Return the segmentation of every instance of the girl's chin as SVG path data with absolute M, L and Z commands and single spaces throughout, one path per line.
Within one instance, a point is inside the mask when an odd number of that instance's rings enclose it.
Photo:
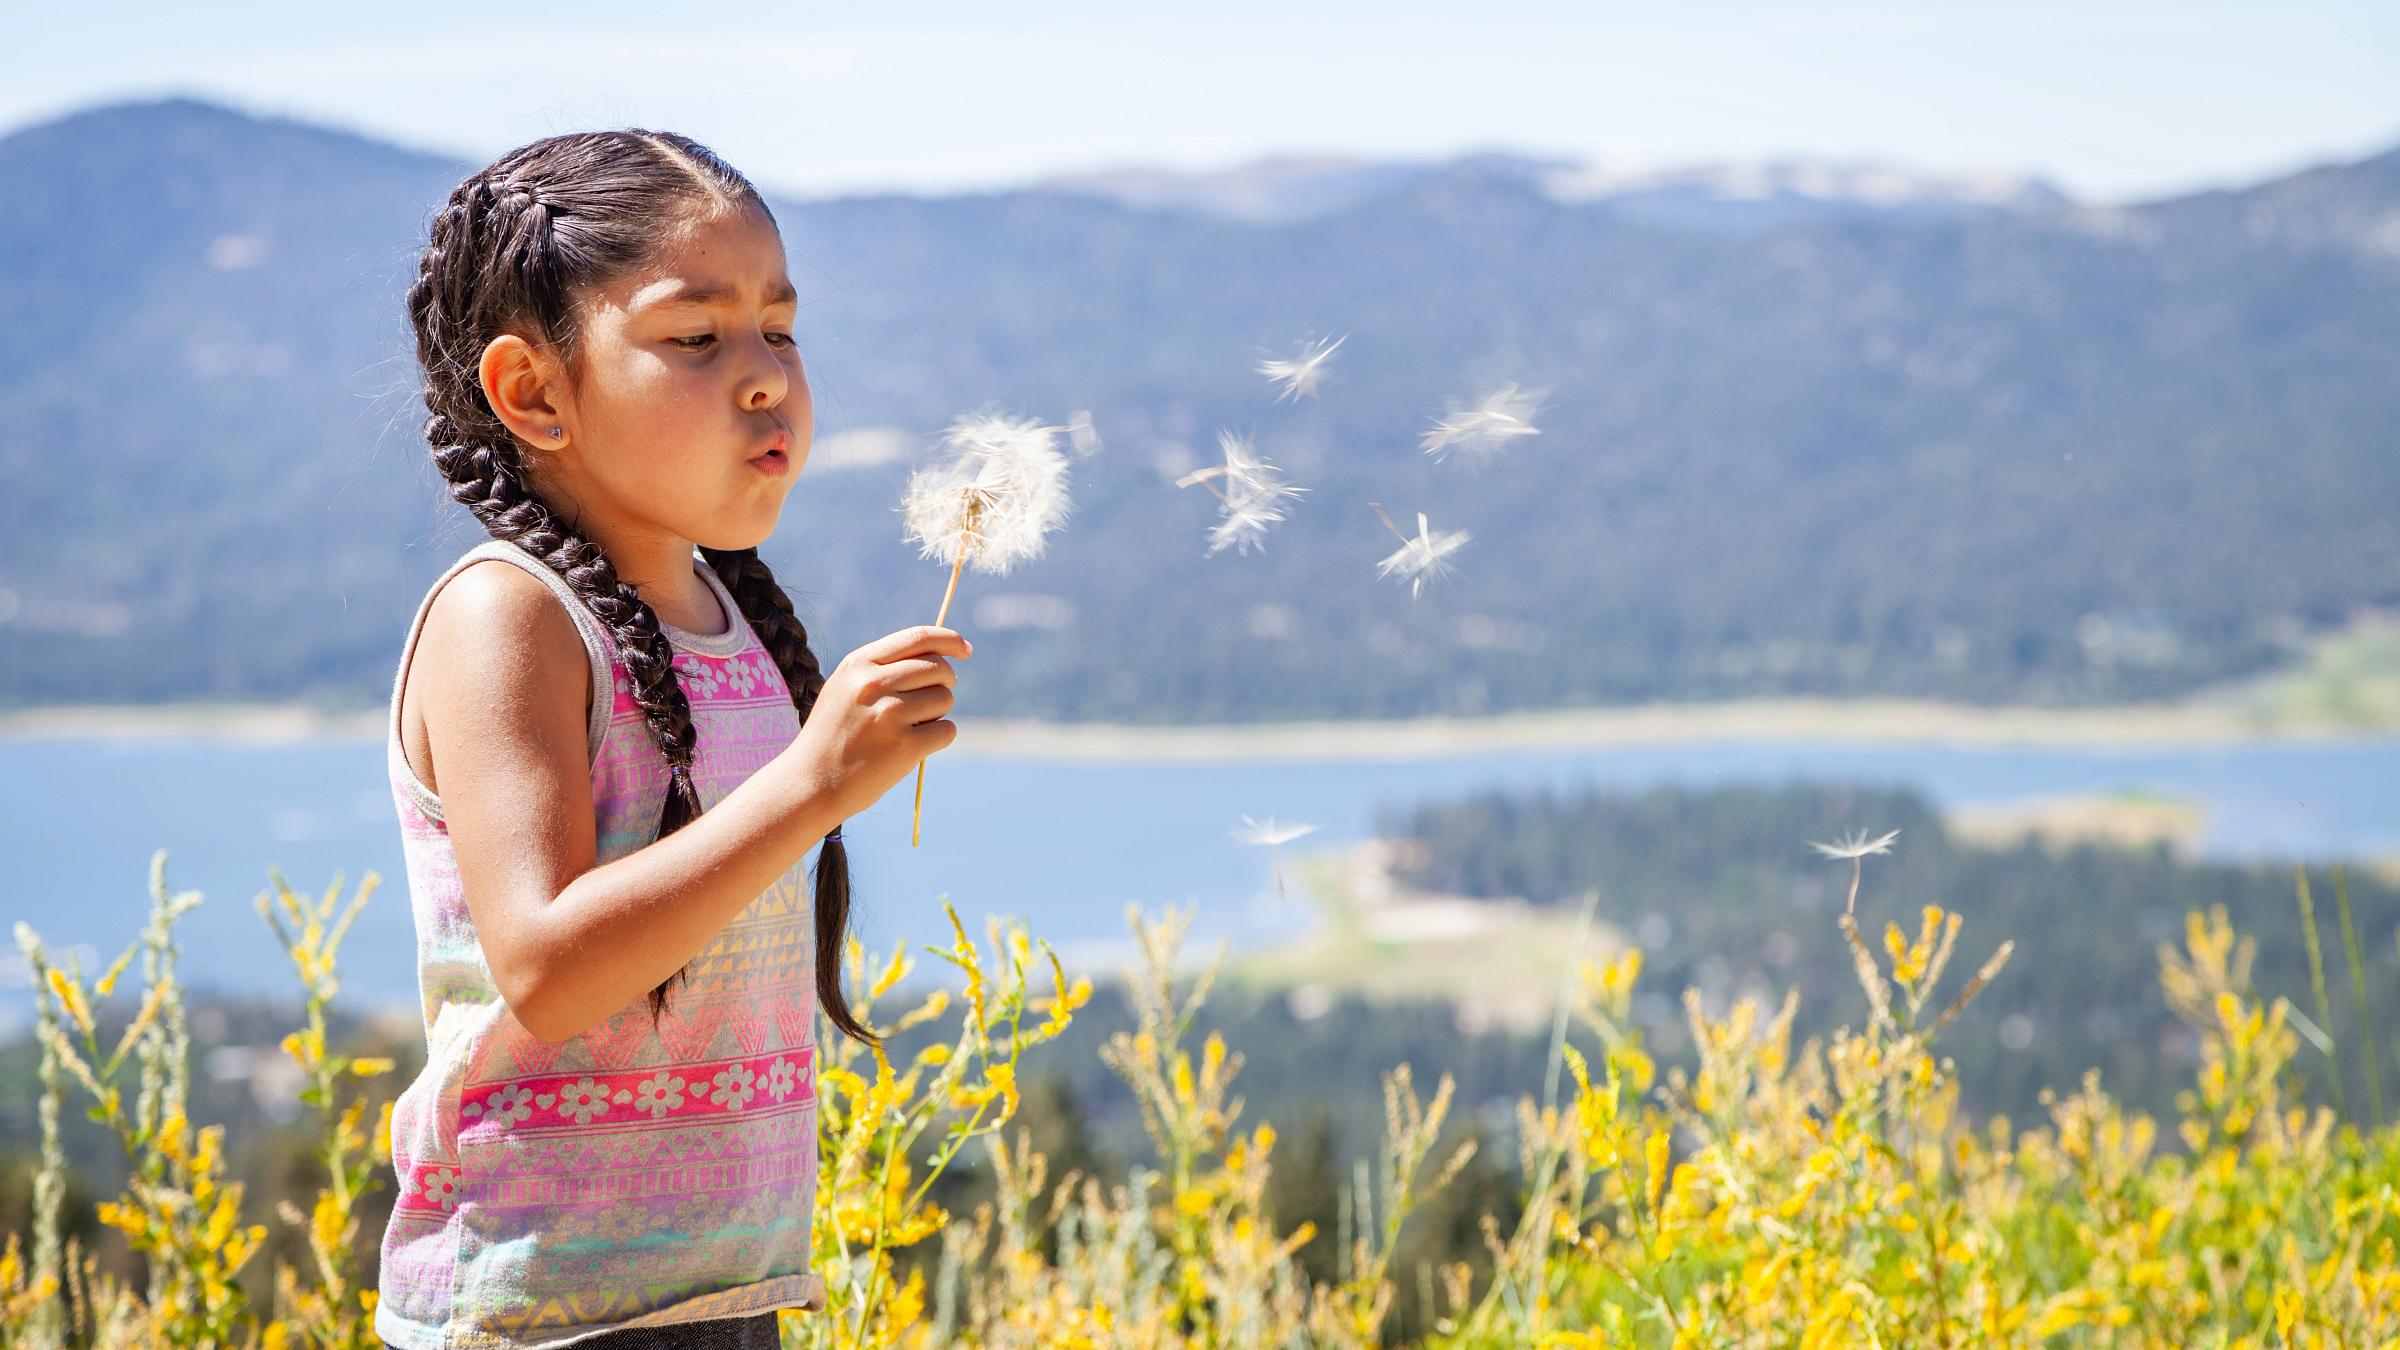
M 704 546 L 720 551 L 737 551 L 758 547 L 773 535 L 780 521 L 782 498 L 779 493 L 768 502 L 750 501 L 727 511 L 722 518 L 725 529 L 714 537 L 700 540 Z

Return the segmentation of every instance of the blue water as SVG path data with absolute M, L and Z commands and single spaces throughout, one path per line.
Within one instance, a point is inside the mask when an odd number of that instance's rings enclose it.
M 1377 810 L 1489 787 L 1702 786 L 1812 778 L 1917 786 L 1943 806 L 1993 803 L 2039 795 L 2146 789 L 2199 803 L 2209 813 L 2203 853 L 2226 859 L 2327 859 L 2400 854 L 2400 736 L 2328 742 L 2257 743 L 2186 748 L 2004 748 L 1765 741 L 1458 755 L 1366 762 L 1071 762 L 946 752 L 930 764 L 923 847 L 909 848 L 910 781 L 846 827 L 859 897 L 852 930 L 874 949 L 941 939 L 940 896 L 948 893 L 977 934 L 985 913 L 1017 914 L 1085 969 L 1115 970 L 1126 947 L 1125 906 L 1195 908 L 1195 947 L 1246 942 L 1307 926 L 1302 901 L 1277 902 L 1265 852 L 1230 837 L 1241 815 L 1316 822 L 1322 829 L 1288 849 L 1342 843 L 1366 836 Z M 214 739 L 0 738 L 0 920 L 28 919 L 59 953 L 79 947 L 90 970 L 132 939 L 147 912 L 146 867 L 154 849 L 168 849 L 167 886 L 209 897 L 181 926 L 186 982 L 240 990 L 284 992 L 291 975 L 251 905 L 275 864 L 304 892 L 372 869 L 384 880 L 343 951 L 346 1002 L 414 1006 L 413 935 L 381 744 L 369 738 L 250 744 Z M 0 961 L 0 988 L 23 988 L 12 943 Z M 21 997 L 0 998 L 0 1030 L 22 1018 Z

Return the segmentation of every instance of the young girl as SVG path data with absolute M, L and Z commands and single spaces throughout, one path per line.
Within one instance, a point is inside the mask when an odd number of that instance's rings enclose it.
M 441 574 L 412 620 L 395 680 L 388 759 L 405 845 L 429 1057 L 391 1115 L 397 1199 L 383 1243 L 376 1331 L 396 1347 L 774 1346 L 777 1308 L 822 1308 L 825 1284 L 809 1269 L 816 1163 L 814 1015 L 870 1043 L 839 987 L 849 896 L 840 825 L 953 740 L 954 667 L 971 646 L 949 628 L 911 627 L 860 647 L 824 675 L 786 595 L 758 554 L 811 448 L 812 402 L 791 332 L 796 304 L 777 224 L 750 182 L 697 143 L 668 133 L 620 131 L 553 136 L 516 149 L 461 183 L 435 217 L 408 302 L 431 415 L 423 427 L 450 491 L 492 535 Z M 815 848 L 813 906 L 798 875 Z

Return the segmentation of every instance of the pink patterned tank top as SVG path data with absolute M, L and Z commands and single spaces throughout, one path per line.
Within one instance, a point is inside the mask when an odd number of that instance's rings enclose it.
M 490 539 L 467 552 L 433 583 L 410 626 L 396 677 L 386 745 L 415 924 L 428 1064 L 394 1104 L 391 1133 L 397 1198 L 383 1242 L 375 1331 L 402 1350 L 559 1347 L 616 1328 L 662 1326 L 824 1304 L 824 1283 L 809 1267 L 817 1169 L 812 900 L 804 858 L 761 894 L 692 960 L 655 1029 L 644 996 L 584 1033 L 556 1043 L 533 1038 L 501 1001 L 475 933 L 439 800 L 410 769 L 400 739 L 400 689 L 434 593 L 467 566 L 491 558 L 522 567 L 549 585 L 574 619 L 591 663 L 590 760 L 600 863 L 634 852 L 653 840 L 668 780 L 612 638 L 540 559 L 514 543 Z M 721 581 L 694 557 L 732 625 L 716 636 L 663 625 L 698 735 L 693 778 L 707 808 L 790 743 L 800 722 L 783 678 Z

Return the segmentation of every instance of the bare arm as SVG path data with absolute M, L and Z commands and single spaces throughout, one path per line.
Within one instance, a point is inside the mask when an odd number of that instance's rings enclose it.
M 546 586 L 511 565 L 477 565 L 446 584 L 427 617 L 409 678 L 420 703 L 469 910 L 503 1000 L 528 1032 L 543 1040 L 566 1039 L 600 1022 L 670 977 L 830 830 L 888 787 L 888 748 L 869 763 L 827 752 L 826 736 L 803 736 L 677 833 L 599 866 L 587 744 L 587 701 L 567 692 L 590 689 L 588 658 L 573 624 Z M 947 664 L 929 687 L 897 696 L 883 712 L 895 720 L 948 711 Z M 943 721 L 906 727 L 927 752 L 949 743 L 956 728 Z
M 700 816 L 670 836 L 604 866 L 587 869 L 568 883 L 527 927 L 523 958 L 533 969 L 522 1003 L 511 1001 L 530 1032 L 545 1040 L 566 1039 L 596 1025 L 681 969 L 768 886 L 840 823 L 827 790 L 793 779 L 791 757 L 780 755 Z

